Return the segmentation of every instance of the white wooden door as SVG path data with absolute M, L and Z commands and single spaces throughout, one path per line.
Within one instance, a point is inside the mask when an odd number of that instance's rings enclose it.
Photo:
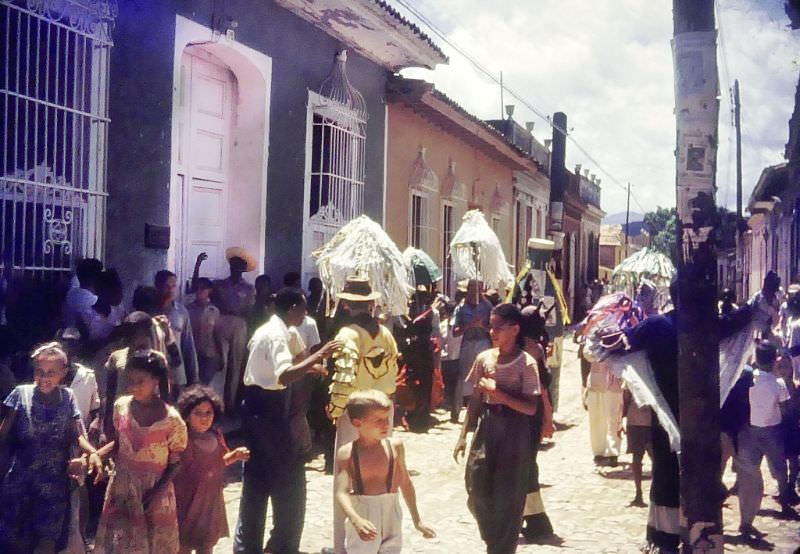
M 175 185 L 181 188 L 183 217 L 178 216 L 174 221 L 180 225 L 180 243 L 176 249 L 183 279 L 189 279 L 196 257 L 201 251 L 208 254 L 202 273 L 213 277 L 225 275 L 224 245 L 227 198 L 229 183 L 229 163 L 234 107 L 235 80 L 230 70 L 210 56 L 201 51 L 183 54 L 181 73 L 181 107 L 178 124 L 179 134 L 178 172 Z

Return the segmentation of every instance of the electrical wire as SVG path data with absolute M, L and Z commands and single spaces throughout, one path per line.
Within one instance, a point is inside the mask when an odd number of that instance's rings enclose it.
M 481 73 L 500 86 L 509 94 L 538 117 L 545 121 L 550 127 L 561 133 L 601 172 L 613 183 L 627 193 L 627 184 L 624 184 L 611 173 L 592 156 L 572 135 L 568 130 L 555 125 L 550 117 L 534 106 L 521 95 L 509 87 L 490 70 L 463 49 L 451 41 L 442 30 L 418 9 L 406 0 L 394 0 L 407 10 L 456 52 L 468 61 Z M 631 198 L 641 211 L 647 212 L 631 190 Z

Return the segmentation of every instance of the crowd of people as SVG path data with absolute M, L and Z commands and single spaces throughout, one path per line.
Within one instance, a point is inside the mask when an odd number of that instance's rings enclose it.
M 377 308 L 381 296 L 367 280 L 353 275 L 337 298 L 327 298 L 320 279 L 312 279 L 303 292 L 298 273 L 287 273 L 277 293 L 265 274 L 248 283 L 243 275 L 256 269 L 255 259 L 239 247 L 226 251 L 230 276 L 215 280 L 201 275 L 205 254 L 198 255 L 193 276 L 183 292 L 173 271 L 157 271 L 152 284 L 136 287 L 127 305 L 120 274 L 93 259 L 80 260 L 62 306 L 60 329 L 52 341 L 34 346 L 25 364 L 0 363 L 3 404 L 1 425 L 0 548 L 3 552 L 109 552 L 159 553 L 208 552 L 229 532 L 222 496 L 225 466 L 242 462 L 242 494 L 233 536 L 235 552 L 295 553 L 299 548 L 305 513 L 305 464 L 314 452 L 324 452 L 327 471 L 334 475 L 334 552 L 400 552 L 399 493 L 404 498 L 416 528 L 427 538 L 436 534 L 420 517 L 401 442 L 391 436 L 395 423 L 415 432 L 425 432 L 434 421 L 430 412 L 443 403 L 457 424 L 462 407 L 469 405 L 464 429 L 484 429 L 482 405 L 498 421 L 515 412 L 525 426 L 515 432 L 529 438 L 515 447 L 517 468 L 504 487 L 519 491 L 512 496 L 470 488 L 470 502 L 490 551 L 503 551 L 512 530 L 491 506 L 497 496 L 521 526 L 528 493 L 538 495 L 534 463 L 538 436 L 543 432 L 542 381 L 537 364 L 544 360 L 543 319 L 533 310 L 524 321 L 519 309 L 506 305 L 494 308 L 500 297 L 483 290 L 479 281 L 461 282 L 454 300 L 437 293 L 435 286 L 418 287 L 404 316 L 384 317 Z M 532 501 L 527 530 L 551 531 L 540 501 Z M 223 414 L 240 426 L 232 433 L 244 446 L 229 448 L 220 428 Z M 267 503 L 272 505 L 273 527 L 264 545 Z M 499 358 L 479 364 L 494 342 Z M 471 454 L 467 474 L 484 472 Z M 487 427 L 487 444 L 497 439 Z
M 792 284 L 783 292 L 777 273 L 769 272 L 760 291 L 741 307 L 736 305 L 733 291 L 724 290 L 719 301 L 720 339 L 728 339 L 737 333 L 746 333 L 745 341 L 756 347 L 750 357 L 742 360 L 744 367 L 724 401 L 720 415 L 722 461 L 719 474 L 720 497 L 737 496 L 740 510 L 739 532 L 747 543 L 758 546 L 766 536 L 753 525 L 765 492 L 760 466 L 765 457 L 778 491 L 776 499 L 781 507 L 780 518 L 800 520 L 793 507 L 800 502 L 798 495 L 800 464 L 800 348 L 800 285 Z M 680 476 L 679 457 L 667 433 L 668 424 L 656 417 L 650 406 L 637 404 L 629 385 L 612 368 L 614 356 L 603 359 L 582 355 L 584 405 L 588 412 L 591 449 L 597 466 L 617 466 L 623 434 L 626 435 L 635 487 L 632 506 L 647 506 L 642 492 L 642 463 L 645 453 L 651 459 L 653 470 L 647 530 L 648 545 L 652 552 L 677 552 L 680 542 Z M 652 370 L 654 390 L 664 398 L 667 409 L 678 422 L 678 336 L 675 311 L 672 307 L 661 314 L 653 303 L 655 287 L 645 280 L 630 305 L 615 304 L 612 309 L 620 311 L 625 335 L 615 342 L 625 354 L 643 351 Z M 731 459 L 737 482 L 729 490 L 721 483 L 724 470 Z M 677 283 L 673 282 L 670 293 L 674 305 L 677 298 Z
M 23 370 L 0 363 L 3 404 L 0 426 L 0 552 L 84 552 L 205 553 L 230 532 L 222 496 L 226 466 L 242 465 L 242 493 L 233 535 L 235 553 L 298 553 L 303 530 L 306 502 L 305 462 L 321 452 L 332 477 L 333 553 L 400 552 L 402 544 L 399 498 L 403 497 L 415 527 L 426 539 L 436 534 L 419 513 L 402 441 L 391 435 L 396 426 L 423 433 L 436 421 L 430 415 L 437 406 L 449 411 L 451 422 L 463 425 L 452 455 L 457 462 L 464 456 L 468 504 L 488 553 L 514 553 L 521 534 L 534 543 L 554 534 L 539 491 L 537 455 L 543 440 L 553 435 L 552 380 L 546 362 L 549 343 L 542 306 L 506 303 L 476 280 L 460 282 L 452 300 L 437 291 L 434 284 L 417 287 L 406 315 L 394 317 L 379 313 L 381 294 L 363 277 L 351 276 L 335 298 L 328 298 L 320 280 L 312 278 L 303 291 L 298 273 L 288 273 L 275 293 L 268 275 L 259 275 L 251 286 L 243 277 L 258 266 L 252 256 L 238 247 L 227 250 L 230 275 L 222 280 L 201 276 L 205 253 L 197 257 L 194 274 L 182 293 L 175 274 L 165 269 L 154 274 L 153 285 L 134 289 L 128 311 L 119 274 L 93 258 L 80 261 L 63 305 L 61 329 L 52 341 L 34 347 Z M 753 526 L 764 489 L 759 466 L 764 456 L 777 483 L 784 516 L 793 517 L 799 470 L 800 286 L 792 285 L 782 298 L 775 274 L 769 274 L 760 293 L 740 309 L 726 292 L 720 306 L 723 330 L 746 311 L 761 313 L 757 352 L 728 397 L 722 410 L 724 462 L 731 458 L 739 480 L 730 492 L 740 497 L 742 534 L 755 541 L 763 535 Z M 646 453 L 653 465 L 648 540 L 667 553 L 678 548 L 678 459 L 650 406 L 640 405 L 608 363 L 583 356 L 582 373 L 594 461 L 598 465 L 617 466 L 623 433 L 633 459 L 634 505 L 643 506 L 642 463 Z M 626 350 L 646 352 L 666 403 L 677 413 L 677 341 L 674 313 L 657 314 L 655 288 L 645 282 L 627 313 Z M 236 424 L 230 436 L 243 445 L 230 449 L 221 429 L 223 418 Z M 272 505 L 272 526 L 265 545 L 267 504 Z

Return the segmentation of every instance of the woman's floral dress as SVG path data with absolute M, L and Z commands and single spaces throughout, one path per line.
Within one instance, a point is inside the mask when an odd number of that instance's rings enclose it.
M 17 386 L 2 403 L 17 414 L 11 433 L 11 467 L 0 483 L 0 551 L 30 550 L 39 541 L 45 539 L 55 540 L 58 548 L 64 547 L 69 510 L 69 479 L 67 470 L 71 447 L 77 444 L 76 430 L 83 428 L 73 393 L 65 387 L 58 388 L 59 402 L 47 405 L 34 383 Z
M 171 482 L 152 500 L 147 511 L 143 509 L 142 496 L 155 485 L 169 464 L 179 462 L 181 452 L 187 447 L 187 427 L 174 407 L 167 406 L 167 416 L 148 427 L 141 427 L 130 411 L 132 396 L 128 395 L 119 398 L 114 405 L 113 423 L 117 433 L 118 451 L 115 460 L 115 470 L 110 480 L 96 539 L 95 552 L 101 554 L 176 554 L 179 549 L 179 538 L 174 489 Z

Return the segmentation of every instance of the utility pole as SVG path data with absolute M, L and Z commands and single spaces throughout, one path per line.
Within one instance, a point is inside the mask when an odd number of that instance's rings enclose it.
M 504 72 L 500 71 L 500 105 L 501 103 L 500 118 L 501 120 L 505 118 L 505 111 L 504 96 L 503 73 Z
M 743 258 L 741 250 L 741 230 L 739 226 L 743 215 L 742 169 L 741 128 L 741 110 L 739 82 L 737 78 L 734 83 L 734 116 L 736 143 L 736 226 L 735 244 L 736 254 L 735 269 L 736 282 L 735 289 L 738 301 L 743 298 L 743 277 L 742 273 L 743 263 Z
M 627 187 L 627 195 L 626 212 L 625 235 L 625 245 L 624 249 L 625 255 L 627 259 L 629 250 L 628 246 L 629 240 L 629 226 L 630 204 L 630 182 L 628 182 Z
M 682 540 L 684 553 L 723 553 L 721 477 L 719 362 L 717 298 L 717 265 L 714 233 L 718 220 L 715 198 L 716 187 L 717 123 L 719 109 L 714 0 L 673 0 L 674 29 L 673 54 L 676 85 L 677 166 L 676 177 L 678 222 L 677 226 L 679 291 L 677 304 L 679 419 L 681 437 L 680 474 L 681 507 L 688 526 Z

